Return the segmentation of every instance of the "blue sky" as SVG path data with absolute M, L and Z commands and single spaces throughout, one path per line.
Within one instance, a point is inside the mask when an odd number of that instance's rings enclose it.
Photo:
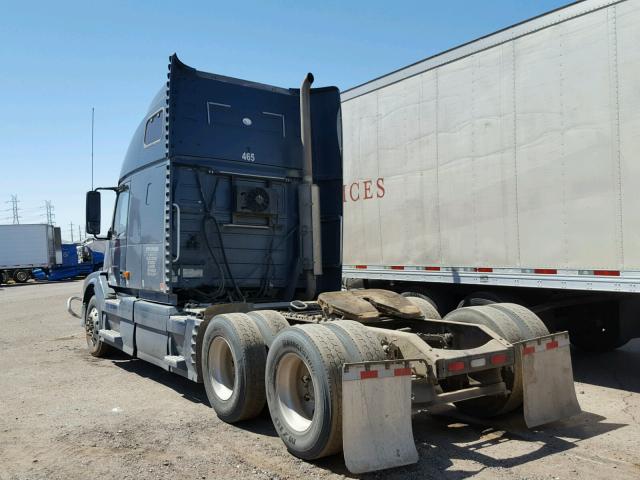
M 230 2 L 202 1 L 183 2 L 149 1 L 61 2 L 2 2 L 0 24 L 0 223 L 10 223 L 9 195 L 18 194 L 22 224 L 43 221 L 45 199 L 53 201 L 57 224 L 63 227 L 63 238 L 69 238 L 69 223 L 84 223 L 84 193 L 90 188 L 91 106 L 96 108 L 95 151 L 95 177 L 97 185 L 110 186 L 117 182 L 121 162 L 132 134 L 154 94 L 165 80 L 168 56 L 175 51 L 185 63 L 198 69 L 285 87 L 297 87 L 307 70 L 314 73 L 317 86 L 332 85 L 345 89 L 470 40 L 568 3 L 556 0 L 535 0 L 359 1 L 246 1 Z

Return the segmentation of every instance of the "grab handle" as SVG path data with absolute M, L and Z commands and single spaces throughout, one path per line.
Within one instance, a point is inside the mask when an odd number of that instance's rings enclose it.
M 181 230 L 181 226 L 180 222 L 181 218 L 180 206 L 176 203 L 171 204 L 176 210 L 177 214 L 176 219 L 177 228 L 176 235 L 176 256 L 172 260 L 172 262 L 177 262 L 180 257 L 180 246 Z

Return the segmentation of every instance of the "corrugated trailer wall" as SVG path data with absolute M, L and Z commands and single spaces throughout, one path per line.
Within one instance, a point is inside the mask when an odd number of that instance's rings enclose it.
M 627 0 L 547 26 L 363 94 L 343 96 L 345 207 L 345 265 L 423 265 L 640 270 L 640 0 Z

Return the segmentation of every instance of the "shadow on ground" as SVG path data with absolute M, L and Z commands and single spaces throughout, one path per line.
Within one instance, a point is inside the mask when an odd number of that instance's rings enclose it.
M 485 421 L 460 414 L 454 407 L 446 405 L 431 414 L 423 413 L 414 416 L 413 424 L 414 436 L 420 458 L 417 465 L 353 477 L 346 468 L 342 455 L 325 458 L 314 462 L 316 466 L 340 475 L 363 479 L 390 478 L 441 478 L 460 480 L 474 475 L 487 468 L 513 468 L 558 453 L 570 450 L 583 440 L 621 428 L 624 424 L 605 423 L 605 418 L 585 411 L 568 420 L 533 429 L 527 429 L 520 413 Z M 160 383 L 172 389 L 188 400 L 210 406 L 203 386 L 143 361 L 118 352 L 108 358 L 116 366 L 126 371 Z M 267 407 L 258 418 L 238 423 L 236 427 L 256 434 L 274 437 L 278 435 L 272 424 Z M 508 458 L 496 458 L 490 447 L 511 442 Z M 590 368 L 591 357 L 578 357 L 573 360 L 578 372 Z M 628 361 L 627 355 L 637 356 L 636 352 L 613 352 L 620 362 Z M 465 470 L 451 470 L 454 463 L 464 466 Z
M 157 382 L 174 390 L 184 398 L 192 402 L 201 404 L 211 407 L 203 385 L 191 381 L 178 375 L 166 371 L 161 368 L 139 359 L 132 358 L 124 353 L 118 351 L 110 354 L 108 358 L 114 365 L 128 372 L 133 373 Z M 274 437 L 278 435 L 275 429 L 272 425 L 267 406 L 258 418 L 237 423 L 237 427 L 251 432 L 256 434 Z
M 602 353 L 590 353 L 572 349 L 572 359 L 574 375 L 574 380 L 578 382 L 637 393 L 640 393 L 640 378 L 637 374 L 635 366 L 640 364 L 640 339 L 634 339 L 622 347 L 610 352 Z
M 488 468 L 509 469 L 575 448 L 580 441 L 621 428 L 625 424 L 604 423 L 604 417 L 585 412 L 569 420 L 530 430 L 526 428 L 520 414 L 511 415 L 495 421 L 484 422 L 459 414 L 454 407 L 447 406 L 438 414 L 419 414 L 414 417 L 413 423 L 414 437 L 419 454 L 419 462 L 411 466 L 355 476 L 349 473 L 341 456 L 330 457 L 316 462 L 318 467 L 349 477 L 365 479 L 389 479 L 426 478 L 460 480 L 473 476 Z M 511 444 L 508 450 L 509 456 L 497 457 L 492 447 L 500 444 Z M 451 470 L 454 464 L 461 466 L 459 470 Z
M 126 371 L 154 381 L 172 389 L 178 393 L 184 398 L 195 403 L 201 403 L 210 406 L 203 386 L 178 375 L 166 371 L 161 368 L 142 360 L 132 357 L 122 352 L 118 351 L 109 354 L 108 359 L 116 366 Z

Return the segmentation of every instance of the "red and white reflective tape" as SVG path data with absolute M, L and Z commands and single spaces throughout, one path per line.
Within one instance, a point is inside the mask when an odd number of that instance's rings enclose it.
M 383 270 L 441 272 L 480 273 L 511 274 L 515 273 L 552 276 L 588 276 L 611 277 L 619 277 L 625 273 L 618 270 L 590 269 L 567 269 L 545 268 L 511 268 L 482 266 L 478 267 L 468 267 L 464 266 L 454 267 L 435 266 L 377 265 L 357 264 L 359 265 L 344 265 L 345 269 L 368 270 Z M 636 275 L 639 272 L 631 272 Z
M 526 342 L 522 347 L 522 352 L 523 356 L 555 349 L 569 346 L 570 344 L 569 336 L 566 334 L 562 334 L 542 339 L 539 341 Z
M 390 363 L 370 364 L 368 369 L 363 364 L 349 365 L 345 366 L 343 373 L 343 381 L 363 380 L 384 378 L 403 377 L 410 377 L 412 374 L 412 369 L 403 362 L 394 362 Z

